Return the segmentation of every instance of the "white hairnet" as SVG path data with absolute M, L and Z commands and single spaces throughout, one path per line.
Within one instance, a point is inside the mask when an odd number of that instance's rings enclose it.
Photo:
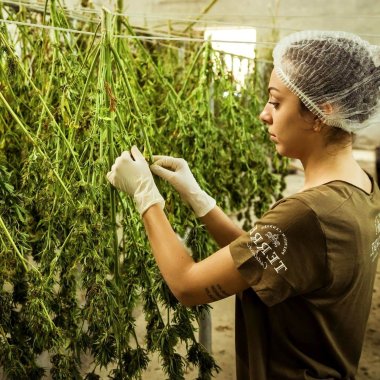
M 341 128 L 349 132 L 354 132 L 380 121 L 380 47 L 372 45 L 353 34 L 333 31 L 305 31 L 292 34 L 281 40 L 274 49 L 273 54 L 275 72 L 288 88 L 297 95 L 309 110 L 320 118 L 325 124 Z

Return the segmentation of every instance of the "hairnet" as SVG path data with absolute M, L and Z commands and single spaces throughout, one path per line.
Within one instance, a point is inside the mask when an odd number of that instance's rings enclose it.
M 273 54 L 275 72 L 288 88 L 297 95 L 309 110 L 320 118 L 325 124 L 341 128 L 349 132 L 354 132 L 380 121 L 380 47 L 372 45 L 354 34 L 334 31 L 305 31 L 292 34 L 281 40 L 274 49 Z

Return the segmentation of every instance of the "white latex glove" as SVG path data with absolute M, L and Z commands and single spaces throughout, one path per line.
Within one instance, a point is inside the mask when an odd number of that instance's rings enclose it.
M 205 215 L 215 207 L 216 201 L 204 191 L 200 187 L 189 168 L 188 164 L 184 159 L 167 156 L 153 156 L 154 160 L 154 164 L 150 168 L 153 173 L 166 180 L 178 191 L 181 197 L 194 210 L 196 217 L 201 217 Z
M 110 172 L 107 173 L 107 178 L 112 185 L 118 189 L 129 194 L 134 198 L 137 208 L 141 215 L 151 206 L 158 203 L 163 210 L 165 203 L 163 198 L 159 192 L 156 186 L 151 172 L 149 166 L 144 157 L 137 147 L 133 145 L 131 152 L 125 151 L 115 160 Z

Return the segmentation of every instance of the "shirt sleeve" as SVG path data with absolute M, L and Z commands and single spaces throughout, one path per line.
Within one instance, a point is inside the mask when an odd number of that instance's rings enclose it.
M 326 239 L 317 217 L 312 209 L 302 202 L 294 198 L 287 198 L 277 204 L 260 219 L 256 223 L 252 229 L 230 244 L 230 251 L 237 269 L 265 304 L 271 306 L 281 302 L 290 297 L 308 293 L 320 288 L 326 283 L 327 275 L 327 258 Z

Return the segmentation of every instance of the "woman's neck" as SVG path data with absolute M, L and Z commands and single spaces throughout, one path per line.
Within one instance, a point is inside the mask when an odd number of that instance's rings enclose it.
M 336 180 L 341 180 L 351 183 L 369 193 L 372 185 L 370 180 L 353 157 L 351 144 L 350 145 L 340 149 L 322 149 L 301 160 L 304 170 L 305 178 L 303 187 L 301 191 Z

